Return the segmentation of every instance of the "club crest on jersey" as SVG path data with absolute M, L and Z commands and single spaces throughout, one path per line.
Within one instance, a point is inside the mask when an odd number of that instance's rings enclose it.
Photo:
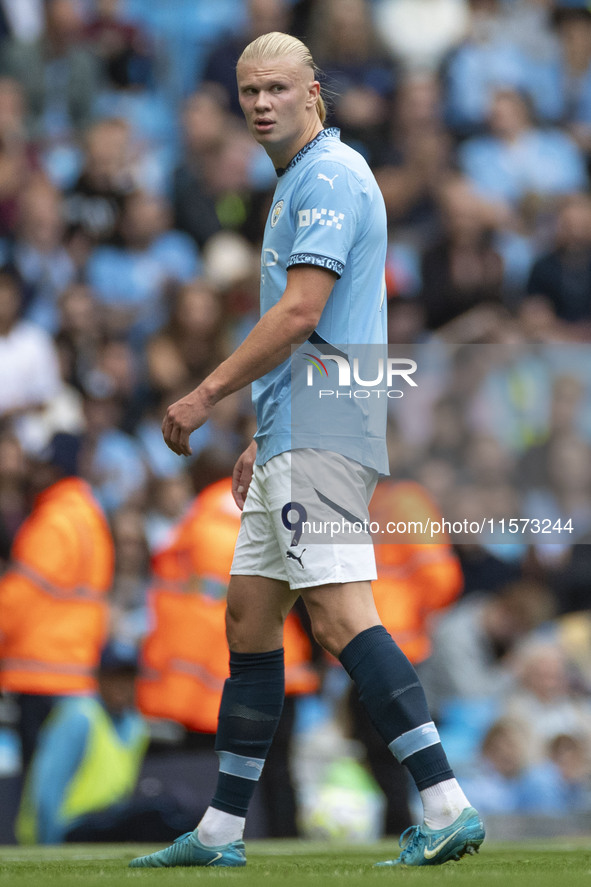
M 277 223 L 281 214 L 284 204 L 284 200 L 279 200 L 273 208 L 271 216 L 271 227 L 273 228 Z

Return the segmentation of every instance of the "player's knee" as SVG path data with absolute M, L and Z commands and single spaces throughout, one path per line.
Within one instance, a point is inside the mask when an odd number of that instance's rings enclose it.
M 226 636 L 230 650 L 234 652 L 260 652 L 280 648 L 283 644 L 283 619 L 281 613 L 277 612 L 261 614 L 248 605 L 244 600 L 228 601 L 226 611 Z
M 226 636 L 228 643 L 229 649 L 237 651 L 242 648 L 243 643 L 247 640 L 248 634 L 248 628 L 245 624 L 241 608 L 233 606 L 229 602 L 226 609 L 225 620 Z
M 371 619 L 363 620 L 356 618 L 354 614 L 335 614 L 331 612 L 311 616 L 312 631 L 315 639 L 323 648 L 337 658 L 348 643 L 365 629 L 377 623 Z
M 329 619 L 321 617 L 318 617 L 312 621 L 312 629 L 314 637 L 318 644 L 325 650 L 333 656 L 337 656 L 345 645 L 346 641 L 343 642 L 343 628 L 339 623 Z

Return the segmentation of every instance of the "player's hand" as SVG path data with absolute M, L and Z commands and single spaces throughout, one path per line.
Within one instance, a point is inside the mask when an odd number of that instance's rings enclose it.
M 189 435 L 206 422 L 211 410 L 211 405 L 207 404 L 201 391 L 198 387 L 188 395 L 169 406 L 166 412 L 162 425 L 162 431 L 165 442 L 172 451 L 179 455 L 189 456 L 193 453 L 189 443 Z
M 254 439 L 249 446 L 241 455 L 238 459 L 235 465 L 232 477 L 232 493 L 235 501 L 242 512 L 246 497 L 252 478 L 257 449 L 257 445 Z

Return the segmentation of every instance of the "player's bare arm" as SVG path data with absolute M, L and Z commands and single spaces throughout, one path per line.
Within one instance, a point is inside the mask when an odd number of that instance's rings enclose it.
M 282 298 L 261 318 L 241 345 L 224 361 L 193 391 L 168 407 L 161 427 L 165 442 L 175 454 L 188 456 L 192 453 L 188 438 L 192 432 L 206 422 L 215 404 L 228 395 L 245 387 L 289 358 L 292 346 L 302 344 L 315 329 L 334 285 L 335 277 L 332 272 L 311 266 L 294 266 L 288 273 L 288 283 Z

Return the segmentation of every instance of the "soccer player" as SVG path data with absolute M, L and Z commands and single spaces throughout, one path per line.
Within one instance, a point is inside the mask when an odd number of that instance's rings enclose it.
M 251 134 L 265 149 L 277 170 L 278 182 L 262 246 L 261 318 L 244 342 L 191 393 L 169 407 L 163 422 L 164 440 L 177 455 L 190 455 L 189 434 L 207 420 L 213 406 L 222 398 L 252 382 L 257 419 L 256 438 L 238 460 L 233 475 L 234 496 L 243 513 L 227 598 L 227 634 L 230 651 L 230 673 L 222 697 L 216 743 L 220 771 L 215 796 L 196 829 L 165 849 L 132 861 L 131 866 L 241 866 L 246 862 L 242 838 L 246 813 L 281 713 L 284 693 L 283 621 L 299 595 L 303 597 L 317 641 L 340 661 L 356 684 L 373 723 L 397 759 L 406 765 L 418 787 L 424 806 L 424 822 L 404 833 L 400 858 L 384 864 L 435 865 L 477 850 L 484 837 L 483 824 L 455 779 L 430 716 L 416 672 L 379 621 L 372 594 L 375 560 L 371 544 L 323 543 L 302 547 L 298 526 L 305 510 L 293 498 L 313 500 L 317 478 L 343 478 L 340 488 L 349 490 L 346 513 L 364 517 L 379 473 L 388 473 L 384 423 L 361 408 L 360 427 L 349 432 L 348 422 L 336 432 L 325 423 L 310 424 L 296 443 L 292 435 L 291 347 L 304 344 L 307 355 L 316 347 L 385 346 L 384 268 L 387 232 L 384 204 L 373 175 L 360 155 L 340 142 L 338 129 L 324 128 L 325 108 L 311 55 L 304 44 L 289 35 L 275 32 L 259 37 L 246 47 L 237 64 L 238 95 Z M 311 488 L 302 491 L 292 477 L 293 463 L 304 461 L 304 471 L 298 476 L 303 486 L 310 466 Z M 322 495 L 327 509 L 339 504 Z

